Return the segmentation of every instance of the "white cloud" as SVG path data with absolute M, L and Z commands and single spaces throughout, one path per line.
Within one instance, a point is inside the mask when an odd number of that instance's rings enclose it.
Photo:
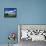
M 17 10 L 12 10 L 10 11 L 5 11 L 5 13 L 11 14 L 15 14 L 15 11 Z

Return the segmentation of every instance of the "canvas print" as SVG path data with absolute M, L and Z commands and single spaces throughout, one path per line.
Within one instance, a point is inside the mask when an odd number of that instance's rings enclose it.
M 17 15 L 17 8 L 4 8 L 4 17 L 16 17 Z

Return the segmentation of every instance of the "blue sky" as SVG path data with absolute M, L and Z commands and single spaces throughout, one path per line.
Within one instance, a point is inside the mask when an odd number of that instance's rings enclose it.
M 17 9 L 15 8 L 4 8 L 4 13 L 16 13 Z
M 18 9 L 15 8 L 4 8 L 4 11 L 16 10 Z

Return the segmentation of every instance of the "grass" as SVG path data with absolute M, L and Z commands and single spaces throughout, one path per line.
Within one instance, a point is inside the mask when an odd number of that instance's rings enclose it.
M 16 15 L 14 14 L 10 14 L 6 13 L 8 14 L 4 13 L 4 17 L 16 17 Z

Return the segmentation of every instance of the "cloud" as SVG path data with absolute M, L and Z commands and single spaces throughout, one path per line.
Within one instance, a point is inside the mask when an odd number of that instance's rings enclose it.
M 17 10 L 11 10 L 9 11 L 5 11 L 5 13 L 11 14 L 15 14 L 15 11 Z

